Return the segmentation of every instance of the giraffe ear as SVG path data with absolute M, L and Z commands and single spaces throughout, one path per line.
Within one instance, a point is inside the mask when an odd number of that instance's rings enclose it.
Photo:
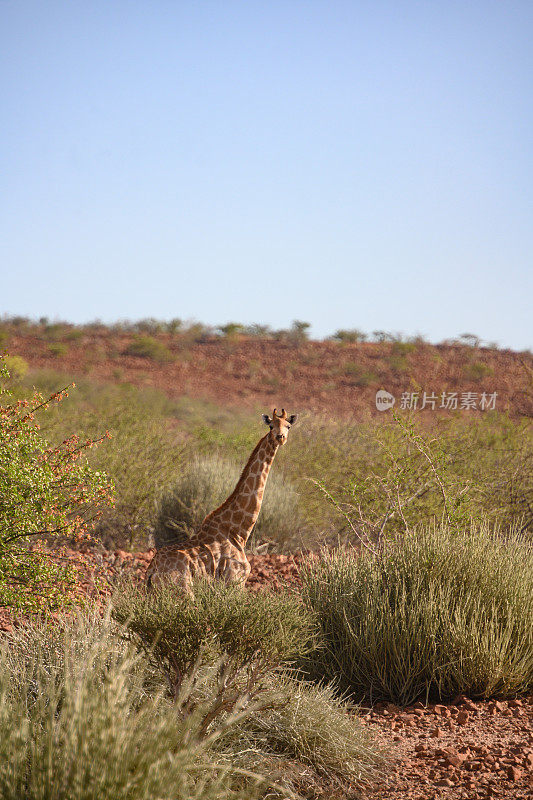
M 266 414 L 264 414 L 263 413 L 262 418 L 265 424 L 269 425 L 272 423 L 272 419 Z
M 295 423 L 297 419 L 297 415 L 295 414 L 294 414 L 289 417 L 288 421 L 291 425 Z

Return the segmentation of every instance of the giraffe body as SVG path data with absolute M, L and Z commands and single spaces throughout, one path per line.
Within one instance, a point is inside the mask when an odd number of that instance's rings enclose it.
M 269 472 L 278 448 L 286 442 L 288 431 L 296 418 L 294 414 L 288 418 L 284 410 L 278 417 L 274 408 L 272 419 L 264 414 L 264 420 L 271 430 L 258 442 L 245 467 L 233 492 L 219 507 L 206 516 L 199 529 L 186 543 L 165 546 L 157 551 L 148 569 L 146 577 L 149 587 L 165 581 L 172 582 L 190 594 L 193 579 L 201 576 L 245 584 L 251 569 L 245 553 L 245 546 L 258 517 Z

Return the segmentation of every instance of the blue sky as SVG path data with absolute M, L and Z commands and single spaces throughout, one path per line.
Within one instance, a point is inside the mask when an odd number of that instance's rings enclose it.
M 533 3 L 471 1 L 383 2 L 217 0 L 213 2 L 78 0 L 0 0 L 0 272 L 0 312 L 78 321 L 181 317 L 215 324 L 233 320 L 287 327 L 294 318 L 311 322 L 316 337 L 347 327 L 421 333 L 436 341 L 468 331 L 518 349 L 532 346 L 533 158 Z

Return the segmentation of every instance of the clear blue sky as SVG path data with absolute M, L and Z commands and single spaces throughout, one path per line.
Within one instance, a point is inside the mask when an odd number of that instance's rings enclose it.
M 435 341 L 467 331 L 518 349 L 532 346 L 533 160 L 533 3 L 495 0 L 390 0 L 181 1 L 177 0 L 0 0 L 0 258 L 0 313 L 55 317 L 76 321 L 183 317 L 215 324 L 233 320 L 285 327 L 296 318 L 312 322 L 314 335 L 324 336 L 342 327 L 422 333 Z

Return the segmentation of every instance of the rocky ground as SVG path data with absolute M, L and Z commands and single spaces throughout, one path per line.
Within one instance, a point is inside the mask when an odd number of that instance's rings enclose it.
M 393 757 L 392 769 L 387 778 L 378 785 L 366 788 L 363 793 L 365 800 L 434 800 L 441 798 L 452 800 L 483 800 L 487 798 L 522 800 L 533 797 L 533 696 L 505 701 L 480 701 L 461 696 L 450 703 L 424 706 L 421 702 L 402 709 L 390 704 L 378 704 L 370 708 L 359 708 L 356 712 L 365 725 L 372 729 Z M 115 581 L 124 574 L 141 578 L 152 556 L 152 551 L 131 553 L 125 551 L 105 552 L 66 550 L 63 555 L 77 567 L 79 594 L 93 601 L 104 600 L 111 592 Z M 298 555 L 251 555 L 252 567 L 249 586 L 252 591 L 298 585 Z M 16 622 L 5 609 L 0 609 L 0 630 L 9 631 Z

